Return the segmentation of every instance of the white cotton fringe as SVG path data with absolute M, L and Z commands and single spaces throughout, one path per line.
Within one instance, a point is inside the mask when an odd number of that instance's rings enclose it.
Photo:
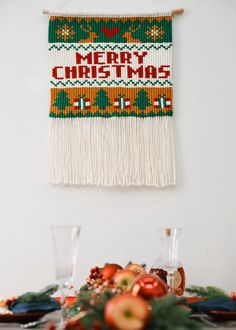
M 166 117 L 138 118 L 133 117 L 111 118 L 74 118 L 68 119 L 54 118 L 50 118 L 49 174 L 49 182 L 56 184 L 67 184 L 90 185 L 119 186 L 142 185 L 160 187 L 170 185 L 174 185 L 176 181 L 175 166 L 175 159 L 173 138 L 172 117 L 164 116 Z

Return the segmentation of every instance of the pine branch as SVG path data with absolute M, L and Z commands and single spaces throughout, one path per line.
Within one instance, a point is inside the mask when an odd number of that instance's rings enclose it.
M 38 292 L 28 292 L 20 296 L 19 297 L 17 300 L 18 302 L 22 303 L 26 303 L 45 302 L 50 302 L 50 296 L 57 291 L 58 287 L 58 285 L 53 285 L 50 285 L 43 289 Z
M 33 303 L 40 302 L 45 303 L 50 301 L 50 296 L 41 293 L 35 292 L 28 292 L 18 297 L 17 302 L 22 303 Z
M 52 284 L 45 287 L 45 288 L 39 291 L 40 293 L 50 295 L 54 294 L 58 289 L 59 287 L 60 286 L 56 284 Z
M 172 296 L 167 296 L 161 299 L 154 299 L 150 302 L 152 309 L 152 315 L 150 320 L 146 328 L 146 330 L 187 330 L 191 329 L 192 330 L 200 330 L 201 326 L 195 321 L 190 318 L 190 312 L 182 307 L 184 300 L 176 298 L 173 294 Z
M 185 289 L 185 291 L 192 294 L 205 300 L 211 300 L 221 298 L 229 298 L 229 297 L 225 291 L 216 287 L 210 286 L 205 287 L 197 286 L 192 286 L 190 287 Z

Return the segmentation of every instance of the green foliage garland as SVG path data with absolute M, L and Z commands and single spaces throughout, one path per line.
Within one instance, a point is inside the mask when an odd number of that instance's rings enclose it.
M 176 298 L 174 295 L 169 295 L 160 299 L 153 299 L 149 301 L 152 310 L 150 319 L 144 330 L 200 330 L 201 326 L 195 321 L 190 318 L 190 311 L 183 307 L 184 300 Z M 104 317 L 105 305 L 115 294 L 110 290 L 106 290 L 102 293 L 98 295 L 95 291 L 91 291 L 83 287 L 78 295 L 78 299 L 71 311 L 72 315 L 78 314 L 78 310 L 82 312 L 85 311 L 85 315 L 81 317 L 80 321 L 84 330 L 89 330 L 93 329 L 95 323 L 99 322 L 102 330 L 108 330 L 110 329 L 105 322 Z
M 41 303 L 46 302 L 50 302 L 50 296 L 58 290 L 58 285 L 53 285 L 50 285 L 38 292 L 28 292 L 20 296 L 19 297 L 17 300 L 18 302 L 23 303 L 34 303 L 39 302 Z
M 205 300 L 212 300 L 220 298 L 229 298 L 229 297 L 226 292 L 221 289 L 218 288 L 213 286 L 201 287 L 203 286 L 192 286 L 190 287 L 185 289 L 185 291 L 196 296 L 201 298 Z
M 151 299 L 150 303 L 152 310 L 151 318 L 145 330 L 190 330 L 188 329 L 194 330 L 198 330 L 202 327 L 196 322 L 190 318 L 190 311 L 180 306 L 184 303 L 184 299 L 179 299 L 174 295 L 170 295 L 160 299 Z

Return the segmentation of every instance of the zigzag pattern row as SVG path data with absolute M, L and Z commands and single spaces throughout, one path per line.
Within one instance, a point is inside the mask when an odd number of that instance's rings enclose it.
M 145 81 L 143 81 L 139 80 L 135 82 L 130 80 L 131 81 L 122 81 L 124 80 L 118 81 L 114 80 L 108 81 L 104 80 L 98 81 L 100 80 L 92 80 L 94 81 L 85 80 L 83 81 L 77 80 L 73 82 L 69 80 L 65 82 L 58 81 L 60 82 L 58 82 L 50 81 L 51 85 L 55 87 L 62 86 L 64 87 L 69 86 L 82 86 L 86 85 L 91 86 L 100 86 L 104 84 L 107 86 L 134 86 L 145 86 L 150 85 L 154 86 L 158 85 L 163 86 L 167 85 L 172 86 L 172 83 L 168 80 L 166 80 L 162 82 L 158 80 L 154 81 L 149 80 Z
M 162 49 L 168 50 L 172 47 L 172 43 L 170 43 L 170 44 L 166 46 L 161 44 L 162 45 L 155 45 L 153 44 L 149 45 L 145 45 L 143 44 L 139 46 L 140 45 L 130 45 L 128 44 L 121 46 L 119 44 L 113 45 L 108 44 L 103 46 L 104 45 L 98 44 L 99 45 L 93 44 L 89 44 L 91 45 L 86 46 L 82 44 L 75 45 L 73 44 L 66 46 L 68 45 L 63 44 L 59 46 L 55 45 L 55 44 L 49 47 L 49 51 L 54 50 L 52 49 L 59 50 L 63 49 L 67 50 L 71 50 L 72 49 L 77 50 L 82 49 L 87 51 L 88 50 L 98 50 L 96 49 L 103 50 L 108 50 L 106 49 L 115 50 L 134 50 L 132 49 L 139 50 L 144 50 L 142 49 L 149 50 L 153 49 L 157 50 Z
M 62 112 L 58 113 L 50 112 L 49 116 L 52 118 L 83 118 L 100 117 L 104 118 L 119 117 L 135 117 L 139 118 L 156 117 L 169 116 L 173 116 L 173 112 L 172 111 L 162 112 L 163 111 L 155 112 L 142 112 L 138 113 L 134 111 L 129 112 L 125 111 L 121 112 L 114 112 L 111 114 L 107 112 L 104 112 L 98 111 L 94 113 L 88 112 L 82 113 L 84 112 L 79 112 L 75 114 L 71 112 L 65 114 Z

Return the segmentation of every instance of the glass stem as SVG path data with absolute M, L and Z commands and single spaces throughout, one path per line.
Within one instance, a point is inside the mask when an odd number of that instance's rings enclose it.
M 59 327 L 60 330 L 64 329 L 65 324 L 69 317 L 68 308 L 66 305 L 67 289 L 67 285 L 63 283 L 61 285 L 60 283 L 60 288 L 61 300 L 60 298 L 61 306 L 61 317 Z
M 170 272 L 168 272 L 167 279 L 167 283 L 169 288 L 169 292 L 172 293 L 173 293 L 173 286 L 174 272 L 172 271 Z

